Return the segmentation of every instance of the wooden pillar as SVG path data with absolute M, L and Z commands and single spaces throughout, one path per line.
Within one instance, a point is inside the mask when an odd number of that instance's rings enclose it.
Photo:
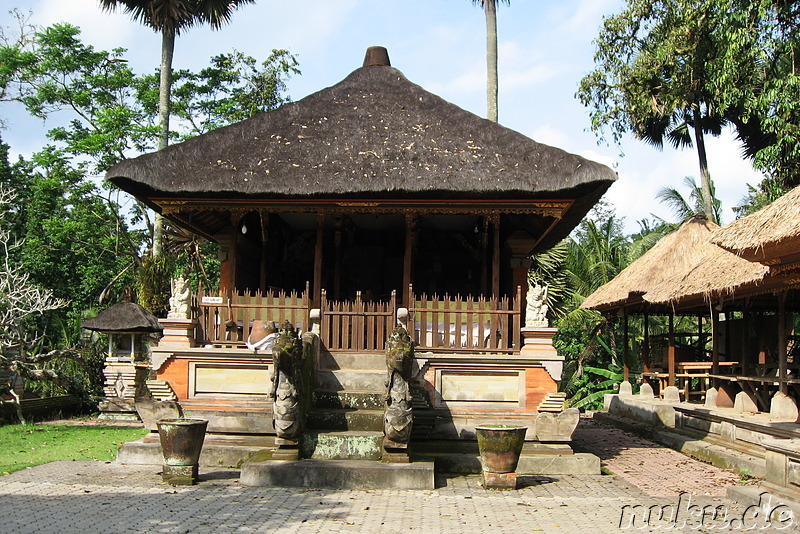
M 401 300 L 404 307 L 411 307 L 409 289 L 412 283 L 412 278 L 414 258 L 414 246 L 417 217 L 416 213 L 407 213 L 405 217 L 405 242 L 403 272 L 403 286 L 401 290 Z
M 741 343 L 741 361 L 742 375 L 747 377 L 750 373 L 750 335 L 749 331 L 750 323 L 750 314 L 746 305 L 742 312 L 742 325 L 741 332 L 742 330 Z
M 341 283 L 342 239 L 342 234 L 343 216 L 338 215 L 334 217 L 334 237 L 335 251 L 334 274 L 333 299 L 337 301 L 341 301 Z
M 629 381 L 630 370 L 629 367 L 630 356 L 629 339 L 629 327 L 628 314 L 626 309 L 623 309 L 623 345 L 624 343 L 623 352 L 623 377 L 624 381 Z
M 711 317 L 711 324 L 712 330 L 711 334 L 712 348 L 712 374 L 716 375 L 720 374 L 719 364 L 720 358 L 720 329 L 719 312 L 713 305 L 710 307 Z M 712 387 L 717 388 L 719 379 L 715 378 L 711 382 Z
M 488 277 L 488 246 L 489 224 L 489 216 L 484 216 L 482 223 L 480 253 L 481 262 L 480 285 L 480 294 L 486 296 L 489 290 Z
M 317 213 L 317 226 L 314 259 L 313 304 L 316 307 L 320 306 L 321 301 L 322 281 L 323 253 L 325 215 L 322 213 Z
M 643 345 L 644 345 L 642 354 L 643 364 L 643 368 L 644 372 L 650 372 L 650 350 L 649 327 L 649 315 L 645 312 L 643 319 Z
M 675 385 L 676 375 L 676 351 L 675 342 L 674 319 L 674 314 L 670 312 L 668 323 L 668 385 Z
M 492 220 L 493 233 L 492 246 L 492 279 L 491 284 L 492 298 L 496 300 L 500 297 L 500 213 L 492 213 Z
M 788 340 L 786 328 L 786 303 L 787 291 L 782 291 L 777 294 L 778 304 L 778 357 L 780 385 L 780 391 L 785 394 L 788 394 L 788 384 L 785 382 L 787 378 L 787 350 Z
M 261 253 L 259 279 L 259 286 L 263 294 L 266 294 L 268 290 L 268 275 L 267 264 L 269 259 L 267 246 L 268 242 L 269 220 L 269 214 L 262 211 L 259 212 L 261 231 Z

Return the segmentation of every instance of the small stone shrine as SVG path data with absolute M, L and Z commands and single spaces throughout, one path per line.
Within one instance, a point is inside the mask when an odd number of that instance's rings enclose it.
M 105 379 L 104 388 L 105 397 L 100 403 L 101 419 L 139 421 L 134 404 L 136 398 L 142 396 L 146 388 L 145 384 L 150 371 L 149 348 L 152 334 L 161 334 L 162 330 L 157 318 L 137 304 L 129 301 L 129 294 L 124 300 L 108 308 L 93 318 L 87 319 L 82 323 L 83 328 L 108 335 L 108 348 L 103 371 Z

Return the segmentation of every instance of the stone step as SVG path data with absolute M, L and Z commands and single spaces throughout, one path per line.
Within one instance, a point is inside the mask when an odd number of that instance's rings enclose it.
M 540 412 L 560 412 L 564 410 L 566 399 L 566 393 L 560 392 L 548 393 L 546 397 L 541 401 L 537 409 Z
M 151 394 L 154 399 L 159 401 L 172 400 L 177 400 L 177 397 L 168 382 L 160 380 L 147 380 L 146 385 Z
M 344 353 L 324 351 L 320 353 L 319 366 L 320 370 L 339 370 L 343 369 L 354 370 L 381 371 L 386 372 L 385 354 L 381 353 Z
M 383 452 L 383 433 L 378 431 L 358 431 L 324 432 L 308 431 L 303 436 L 300 447 L 300 458 L 326 460 L 380 460 Z
M 234 439 L 226 435 L 217 436 L 206 434 L 198 465 L 205 467 L 230 467 L 237 468 L 246 460 L 265 448 L 274 448 L 274 436 L 260 436 L 256 437 L 238 436 Z M 164 461 L 159 438 L 157 433 L 152 433 L 143 438 L 125 443 L 119 447 L 117 454 L 117 461 L 124 464 L 151 465 L 163 465 Z
M 434 464 L 430 462 L 418 462 L 407 464 L 384 463 L 375 461 L 345 460 L 302 460 L 293 462 L 264 460 L 260 461 L 253 460 L 243 463 L 239 482 L 245 486 L 350 489 L 398 489 L 434 489 Z
M 385 401 L 385 394 L 371 391 L 364 391 L 350 390 L 346 391 L 324 390 L 319 389 L 314 392 L 313 406 L 322 409 L 332 408 L 337 409 L 362 409 L 383 410 Z
M 307 418 L 307 428 L 319 431 L 383 431 L 383 410 L 368 410 L 362 409 L 356 410 L 336 409 L 327 408 L 323 409 L 314 409 L 309 412 Z
M 348 390 L 367 391 L 378 393 L 385 390 L 386 371 L 382 370 L 378 371 L 369 371 L 338 370 L 334 371 L 317 371 L 317 389 L 340 391 Z

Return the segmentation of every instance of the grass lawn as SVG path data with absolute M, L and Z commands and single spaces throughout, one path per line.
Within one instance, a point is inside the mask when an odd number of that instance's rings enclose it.
M 7 474 L 28 467 L 59 460 L 91 460 L 110 461 L 115 459 L 118 446 L 122 443 L 140 438 L 147 433 L 147 429 L 134 427 L 94 426 L 84 426 L 64 424 L 0 425 L 0 474 Z

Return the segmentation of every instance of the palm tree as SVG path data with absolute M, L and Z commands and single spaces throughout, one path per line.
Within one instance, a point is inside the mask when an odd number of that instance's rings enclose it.
M 486 17 L 487 35 L 487 118 L 494 122 L 498 122 L 498 70 L 497 66 L 498 62 L 497 51 L 497 29 L 496 8 L 499 2 L 503 2 L 510 6 L 510 0 L 473 0 L 473 4 L 479 5 L 484 9 Z
M 661 203 L 668 205 L 677 216 L 679 221 L 671 226 L 676 227 L 688 219 L 697 215 L 706 213 L 706 205 L 710 204 L 712 208 L 710 221 L 721 225 L 721 201 L 715 197 L 715 190 L 713 182 L 709 178 L 710 198 L 706 198 L 704 188 L 696 183 L 694 177 L 688 176 L 684 178 L 684 185 L 689 191 L 688 199 L 674 187 L 664 187 L 657 192 L 656 197 Z
M 162 52 L 160 74 L 159 101 L 159 123 L 160 131 L 158 145 L 158 151 L 168 146 L 169 133 L 170 97 L 172 81 L 172 62 L 175 39 L 182 30 L 197 24 L 207 23 L 215 30 L 229 22 L 235 9 L 244 4 L 252 3 L 256 0 L 99 0 L 102 9 L 110 11 L 120 8 L 133 19 L 162 34 Z M 160 217 L 157 213 L 154 227 L 153 256 L 161 255 L 163 225 Z

